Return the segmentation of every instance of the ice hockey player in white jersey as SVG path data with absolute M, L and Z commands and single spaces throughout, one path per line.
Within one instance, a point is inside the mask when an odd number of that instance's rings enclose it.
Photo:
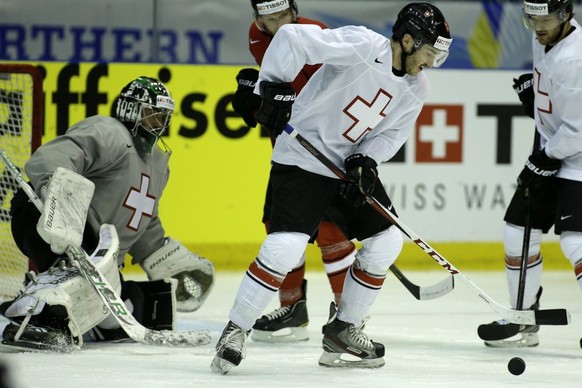
M 506 275 L 511 306 L 517 308 L 520 269 L 526 212 L 530 214 L 532 231 L 530 236 L 522 309 L 539 309 L 543 262 L 539 247 L 543 236 L 554 225 L 554 232 L 559 235 L 562 252 L 572 265 L 579 285 L 582 289 L 582 178 L 582 28 L 573 18 L 573 0 L 530 0 L 523 3 L 523 17 L 525 26 L 532 31 L 533 61 L 533 73 L 522 75 L 516 82 L 516 90 L 528 114 L 535 119 L 536 139 L 531 154 L 518 178 L 518 187 L 506 211 L 503 239 L 504 243 Z M 488 340 L 484 344 L 494 347 L 530 347 L 539 345 L 538 325 L 514 325 L 504 321 L 482 326 L 504 325 L 496 329 L 498 340 Z M 503 338 L 504 331 L 508 337 Z
M 446 58 L 452 41 L 448 25 L 439 9 L 429 3 L 411 3 L 398 13 L 391 40 L 364 27 L 348 26 L 335 29 L 323 29 L 311 25 L 289 24 L 279 29 L 264 57 L 255 91 L 263 100 L 256 118 L 277 137 L 272 159 L 271 180 L 273 188 L 270 231 L 243 278 L 230 313 L 228 322 L 216 346 L 217 351 L 210 368 L 217 373 L 227 373 L 245 357 L 245 342 L 255 321 L 272 299 L 286 275 L 298 262 L 325 209 L 332 209 L 333 220 L 349 238 L 356 238 L 363 244 L 346 276 L 342 299 L 337 309 L 331 304 L 329 321 L 324 328 L 323 351 L 318 364 L 329 367 L 354 367 L 371 368 L 384 366 L 384 345 L 370 340 L 363 331 L 364 321 L 384 281 L 387 270 L 401 251 L 403 238 L 399 229 L 389 223 L 365 202 L 364 195 L 371 194 L 389 209 L 392 203 L 378 178 L 377 165 L 393 157 L 409 137 L 429 90 L 429 82 L 422 68 L 441 66 Z M 287 123 L 347 173 L 348 179 L 341 181 L 293 138 L 282 133 Z M 297 99 L 290 84 L 304 64 L 323 64 L 307 83 Z
M 76 123 L 62 135 L 40 147 L 24 166 L 31 185 L 45 205 L 40 214 L 21 189 L 15 194 L 11 207 L 13 237 L 18 247 L 31 261 L 38 270 L 21 294 L 14 301 L 3 304 L 1 312 L 12 321 L 3 332 L 3 345 L 23 348 L 59 350 L 80 346 L 83 342 L 83 334 L 90 333 L 101 339 L 125 338 L 116 320 L 108 315 L 98 295 L 68 260 L 64 252 L 68 246 L 81 246 L 90 254 L 96 248 L 103 224 L 113 225 L 119 238 L 119 253 L 110 260 L 101 260 L 96 265 L 120 294 L 136 318 L 146 327 L 158 330 L 175 328 L 175 311 L 194 311 L 203 303 L 213 285 L 214 271 L 211 262 L 191 252 L 178 241 L 166 235 L 158 214 L 159 202 L 169 177 L 168 163 L 170 152 L 159 139 L 168 129 L 174 110 L 174 102 L 166 86 L 157 79 L 141 76 L 123 87 L 116 105 L 116 117 L 93 116 Z M 151 281 L 145 282 L 123 282 L 118 269 L 123 265 L 125 253 L 132 255 L 132 263 L 141 265 Z

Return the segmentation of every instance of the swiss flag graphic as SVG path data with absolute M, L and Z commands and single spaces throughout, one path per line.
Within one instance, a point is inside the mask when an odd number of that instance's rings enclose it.
M 420 163 L 433 162 L 462 163 L 463 125 L 463 105 L 425 105 L 420 114 L 416 123 L 415 139 L 416 153 L 415 161 Z

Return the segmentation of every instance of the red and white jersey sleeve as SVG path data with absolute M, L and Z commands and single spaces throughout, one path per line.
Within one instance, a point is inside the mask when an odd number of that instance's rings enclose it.
M 533 43 L 535 106 L 535 118 L 537 130 L 541 135 L 541 145 L 550 157 L 562 160 L 562 165 L 558 173 L 558 177 L 574 180 L 582 181 L 582 35 L 582 27 L 574 19 L 570 22 L 576 29 L 546 53 L 545 46 L 540 45 L 534 35 Z
M 408 138 L 429 91 L 428 79 L 422 72 L 413 77 L 408 75 L 397 77 L 392 72 L 392 52 L 389 39 L 364 27 L 348 26 L 335 29 L 321 29 L 317 26 L 303 25 L 286 25 L 279 30 L 268 49 L 264 58 L 257 85 L 262 81 L 288 82 L 293 79 L 305 64 L 323 63 L 321 69 L 314 74 L 294 103 L 290 124 L 336 164 L 343 167 L 345 157 L 355 153 L 362 153 L 379 163 L 392 158 Z M 273 155 L 273 162 L 289 165 L 295 165 L 307 171 L 331 177 L 336 177 L 293 139 L 284 134 L 278 137 Z
M 272 39 L 271 35 L 260 30 L 255 23 L 252 23 L 249 29 L 249 49 L 255 60 L 257 65 L 261 66 L 264 55 Z M 321 64 L 316 64 L 312 65 L 305 65 L 291 83 L 293 88 L 298 95 L 311 76 L 319 69 L 320 65 Z M 316 25 L 323 29 L 327 28 L 326 25 L 318 21 L 301 17 L 298 17 L 296 23 L 299 24 L 309 24 Z

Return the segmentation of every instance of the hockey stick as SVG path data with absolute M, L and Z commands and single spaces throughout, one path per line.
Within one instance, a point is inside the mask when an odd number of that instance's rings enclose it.
M 521 311 L 523 308 L 523 304 L 525 284 L 527 271 L 527 267 L 529 256 L 529 247 L 532 227 L 530 219 L 531 217 L 531 199 L 529 190 L 526 186 L 524 193 L 525 202 L 526 208 L 524 233 L 522 247 L 522 251 L 520 267 L 520 273 L 518 287 L 518 291 L 516 309 Z
M 439 298 L 449 293 L 454 287 L 454 277 L 450 276 L 430 286 L 419 286 L 411 282 L 398 268 L 394 263 L 389 268 L 392 273 L 417 300 L 429 300 Z
M 206 330 L 183 332 L 177 332 L 164 330 L 160 331 L 149 329 L 140 324 L 126 308 L 125 304 L 105 277 L 96 267 L 82 248 L 69 246 L 66 251 L 67 255 L 77 267 L 82 275 L 92 286 L 108 309 L 131 339 L 137 342 L 152 345 L 175 346 L 196 346 L 208 344 L 211 340 L 210 332 Z M 5 152 L 0 147 L 0 157 L 7 169 L 35 206 L 41 211 L 43 206 L 42 201 L 24 179 L 20 171 L 13 163 Z
M 509 309 L 499 304 L 492 299 L 481 289 L 466 276 L 460 272 L 457 268 L 405 225 L 392 213 L 380 203 L 372 196 L 366 195 L 366 199 L 367 203 L 386 219 L 396 226 L 411 240 L 433 259 L 453 276 L 458 276 L 463 283 L 488 304 L 492 309 L 506 320 L 511 323 L 530 325 L 565 325 L 569 323 L 570 319 L 569 313 L 564 309 L 542 310 L 517 310 Z M 288 124 L 284 130 L 291 136 L 295 138 L 310 154 L 316 158 L 332 171 L 337 176 L 341 179 L 347 178 L 345 172 L 338 167 Z
M 531 223 L 531 214 L 532 208 L 529 188 L 526 187 L 524 193 L 525 203 L 526 207 L 524 233 L 522 246 L 519 281 L 518 282 L 518 290 L 516 306 L 517 310 L 523 310 L 523 303 L 528 260 L 529 256 L 529 249 L 532 226 Z M 506 339 L 514 336 L 519 333 L 521 325 L 511 323 L 505 324 L 490 323 L 484 324 L 478 326 L 478 336 L 482 339 L 487 341 L 500 340 Z

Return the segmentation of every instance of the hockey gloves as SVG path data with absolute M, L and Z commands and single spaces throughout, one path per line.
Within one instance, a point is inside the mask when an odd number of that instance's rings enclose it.
M 529 117 L 534 118 L 534 101 L 533 78 L 533 73 L 527 73 L 522 75 L 517 79 L 513 78 L 513 88 L 518 95 L 523 107 L 525 112 Z
M 540 189 L 547 180 L 556 175 L 561 165 L 561 161 L 557 159 L 553 159 L 549 158 L 543 149 L 541 150 L 535 150 L 529 157 L 525 164 L 525 166 L 518 178 L 518 187 L 522 189 L 528 188 L 529 189 Z
M 256 69 L 250 68 L 245 68 L 240 71 L 236 77 L 238 87 L 232 99 L 232 104 L 234 111 L 240 115 L 249 127 L 255 127 L 257 124 L 255 116 L 261 104 L 261 98 L 252 92 L 258 79 L 259 73 Z
M 272 138 L 275 138 L 282 133 L 291 116 L 292 106 L 295 100 L 295 92 L 292 88 L 290 83 L 282 83 L 263 81 L 260 85 L 260 92 L 262 100 L 262 104 L 255 119 L 268 130 Z
M 358 153 L 348 156 L 345 161 L 346 179 L 341 181 L 339 195 L 352 203 L 356 207 L 362 206 L 366 201 L 365 196 L 372 193 L 378 178 L 377 163 L 371 158 Z

